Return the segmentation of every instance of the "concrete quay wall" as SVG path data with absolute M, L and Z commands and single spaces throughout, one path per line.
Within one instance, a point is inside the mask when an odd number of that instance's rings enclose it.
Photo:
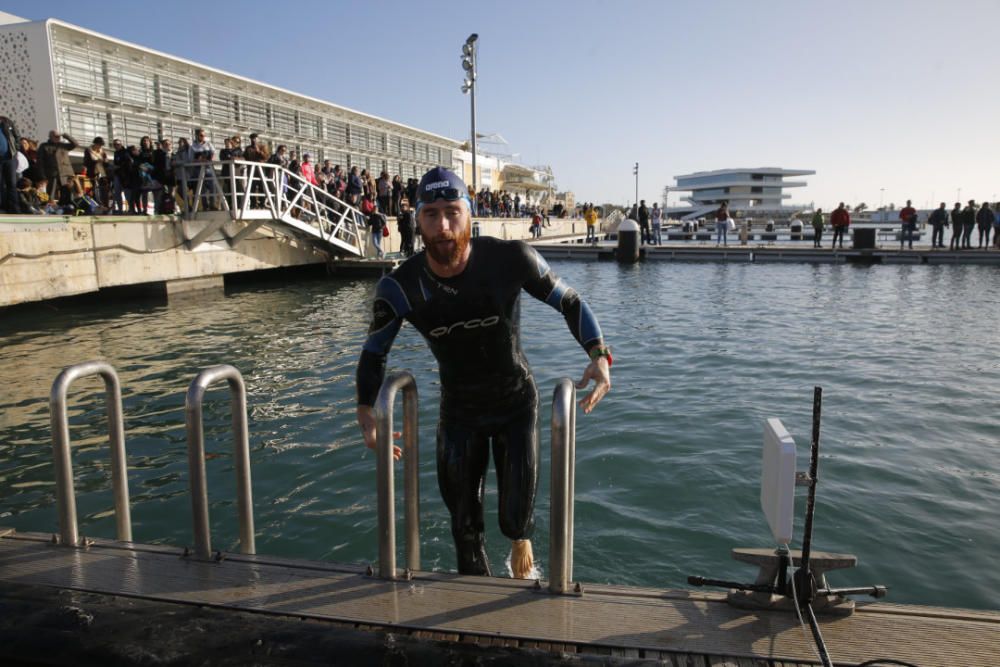
M 265 225 L 234 247 L 227 241 L 243 227 L 243 222 L 229 222 L 218 232 L 190 251 L 184 243 L 199 232 L 206 223 L 167 216 L 74 217 L 2 216 L 0 220 L 0 307 L 95 292 L 105 288 L 135 285 L 161 287 L 167 292 L 222 286 L 225 274 L 324 263 L 327 257 L 308 243 L 274 233 Z M 478 219 L 480 234 L 505 239 L 525 239 L 531 237 L 528 219 Z M 583 220 L 554 220 L 543 230 L 546 236 L 586 232 Z M 390 221 L 390 234 L 383 246 L 387 252 L 398 252 L 400 239 L 394 219 Z
M 191 251 L 183 242 L 198 232 L 203 223 L 180 220 L 166 216 L 137 218 L 128 217 L 102 218 L 81 217 L 55 218 L 39 224 L 36 218 L 0 222 L 0 307 L 94 292 L 103 288 L 145 284 L 169 286 L 173 282 L 215 277 L 217 286 L 221 286 L 221 276 L 230 273 L 325 262 L 325 257 L 307 244 L 262 229 L 235 247 L 230 247 L 222 231 Z M 235 234 L 243 223 L 228 223 L 224 229 L 226 234 Z

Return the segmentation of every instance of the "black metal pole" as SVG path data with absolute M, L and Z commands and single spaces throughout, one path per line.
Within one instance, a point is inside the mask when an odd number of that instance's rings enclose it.
M 810 480 L 809 485 L 807 506 L 800 568 L 805 572 L 809 572 L 809 564 L 815 506 L 816 489 L 818 482 L 818 466 L 822 389 L 817 385 L 814 389 L 813 414 L 813 422 L 810 465 L 809 474 Z
M 820 632 L 817 620 L 811 605 L 808 604 L 803 606 L 819 655 L 823 667 L 833 667 L 833 663 L 827 651 L 824 640 Z

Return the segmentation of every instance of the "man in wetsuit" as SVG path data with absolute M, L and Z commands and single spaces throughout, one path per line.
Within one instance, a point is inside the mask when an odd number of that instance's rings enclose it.
M 423 176 L 417 191 L 417 225 L 427 247 L 377 283 L 373 307 L 373 318 L 357 369 L 357 418 L 367 447 L 375 448 L 374 402 L 383 379 L 387 354 L 405 318 L 425 337 L 440 367 L 441 403 L 437 437 L 437 465 L 439 488 L 450 512 L 460 574 L 491 575 L 484 539 L 483 497 L 491 444 L 499 488 L 498 512 L 501 530 L 512 542 L 512 569 L 515 577 L 527 577 L 532 568 L 530 539 L 533 528 L 533 509 L 538 477 L 538 394 L 519 340 L 519 297 L 522 289 L 561 312 L 574 337 L 591 357 L 578 389 L 595 380 L 595 387 L 579 404 L 588 414 L 610 388 L 611 355 L 594 316 L 575 291 L 555 276 L 544 259 L 526 243 L 485 237 L 471 238 L 471 207 L 466 186 L 455 174 L 438 166 Z M 395 459 L 402 454 L 396 446 Z

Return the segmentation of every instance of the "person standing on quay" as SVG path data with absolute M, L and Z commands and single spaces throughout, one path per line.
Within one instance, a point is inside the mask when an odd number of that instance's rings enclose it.
M 950 219 L 952 227 L 952 235 L 950 240 L 949 249 L 953 251 L 961 250 L 961 240 L 963 232 L 963 223 L 962 208 L 960 202 L 956 202 L 950 214 Z
M 411 257 L 414 253 L 415 222 L 413 214 L 410 210 L 407 200 L 401 199 L 399 203 L 399 213 L 397 217 L 397 229 L 400 235 L 400 248 L 401 254 L 405 257 Z
M 818 208 L 814 213 L 811 221 L 814 232 L 814 248 L 821 248 L 822 235 L 824 227 L 824 219 L 822 209 Z
M 17 163 L 18 151 L 21 141 L 13 121 L 5 116 L 0 116 L 0 208 L 3 212 L 15 214 L 20 212 L 19 194 L 17 188 Z
M 645 200 L 641 200 L 637 210 L 638 220 L 641 231 L 641 243 L 653 245 L 650 231 L 650 217 L 649 210 L 645 204 Z
M 659 208 L 657 203 L 654 203 L 651 214 L 652 230 L 652 234 L 651 243 L 655 242 L 655 245 L 659 246 L 662 245 L 662 209 Z
M 994 202 L 994 226 L 993 230 L 994 246 L 998 249 L 1000 249 L 1000 202 Z
M 511 542 L 511 571 L 516 578 L 527 578 L 533 569 L 531 539 L 539 460 L 538 427 L 538 392 L 520 343 L 520 296 L 522 289 L 560 312 L 572 334 L 589 359 L 579 390 L 593 380 L 596 387 L 579 402 L 584 413 L 590 413 L 610 388 L 611 355 L 594 314 L 573 288 L 557 277 L 539 253 L 523 241 L 505 241 L 488 237 L 471 238 L 471 204 L 466 186 L 455 173 L 438 166 L 425 174 L 418 185 L 417 222 L 427 248 L 378 281 L 375 291 L 372 322 L 357 367 L 357 419 L 366 447 L 376 448 L 376 421 L 373 407 L 383 381 L 387 356 L 405 319 L 425 338 L 439 366 L 441 396 L 436 449 L 439 490 L 450 513 L 459 574 L 491 576 L 486 550 L 483 500 L 491 450 L 498 484 L 497 504 L 501 531 Z M 398 459 L 403 453 L 397 446 L 392 455 Z
M 49 140 L 40 145 L 38 150 L 40 163 L 44 176 L 48 179 L 49 193 L 50 199 L 56 200 L 60 203 L 68 203 L 76 178 L 69 155 L 70 151 L 76 150 L 80 145 L 69 135 L 52 129 L 49 133 Z
M 911 200 L 907 200 L 905 207 L 900 210 L 899 217 L 901 223 L 900 246 L 901 251 L 905 242 L 908 241 L 910 250 L 913 246 L 913 235 L 916 229 L 917 217 L 916 209 L 911 205 Z
M 944 227 L 948 225 L 948 213 L 945 202 L 941 202 L 939 208 L 933 211 L 930 215 L 928 220 L 932 227 L 932 248 L 944 248 L 943 237 Z
M 730 215 L 728 208 L 728 202 L 723 202 L 715 214 L 717 239 L 716 247 L 727 241 L 728 228 Z
M 979 242 L 978 247 L 988 249 L 990 232 L 996 218 L 988 202 L 984 202 L 982 206 L 977 213 L 976 218 L 979 234 Z
M 588 204 L 585 211 L 584 216 L 587 227 L 587 235 L 586 242 L 596 244 L 598 240 L 596 232 L 596 227 L 598 219 L 598 215 L 593 204 Z
M 850 213 L 846 208 L 844 203 L 840 202 L 838 207 L 831 215 L 831 224 L 833 228 L 833 239 L 831 249 L 836 248 L 839 240 L 839 247 L 843 249 L 843 237 L 850 224 Z
M 370 238 L 374 247 L 376 258 L 380 259 L 384 258 L 385 254 L 382 245 L 383 239 L 387 225 L 387 221 L 385 215 L 379 211 L 376 204 L 367 196 L 364 201 L 372 203 L 368 213 L 368 224 L 370 231 Z
M 971 236 L 976 224 L 976 219 L 978 208 L 974 200 L 969 200 L 968 204 L 962 212 L 962 223 L 963 227 L 962 242 L 963 249 L 971 249 Z

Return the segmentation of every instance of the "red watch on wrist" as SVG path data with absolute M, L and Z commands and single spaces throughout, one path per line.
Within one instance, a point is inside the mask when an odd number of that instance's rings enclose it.
M 590 360 L 596 360 L 601 357 L 605 357 L 607 360 L 609 368 L 613 365 L 613 359 L 610 347 L 601 345 L 592 348 L 589 353 Z

